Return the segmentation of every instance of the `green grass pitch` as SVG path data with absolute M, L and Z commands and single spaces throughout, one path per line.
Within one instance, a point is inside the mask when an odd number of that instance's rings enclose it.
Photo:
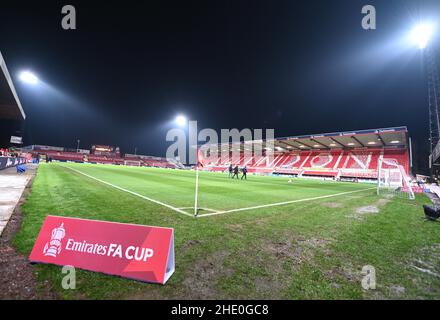
M 214 299 L 218 298 L 283 299 L 403 299 L 414 298 L 435 299 L 440 297 L 440 279 L 434 275 L 420 270 L 439 272 L 440 230 L 438 223 L 424 222 L 422 204 L 430 202 L 424 195 L 418 195 L 415 201 L 393 198 L 378 198 L 372 185 L 314 180 L 294 179 L 288 184 L 288 178 L 249 176 L 247 181 L 228 179 L 227 174 L 201 172 L 199 190 L 199 218 L 192 217 L 194 203 L 195 171 L 190 171 L 104 165 L 54 163 L 41 164 L 32 187 L 32 192 L 23 206 L 24 220 L 21 228 L 14 240 L 15 247 L 23 254 L 29 254 L 45 216 L 49 214 L 175 228 L 176 272 L 165 286 L 153 285 L 82 270 L 77 270 L 77 289 L 64 291 L 61 287 L 62 274 L 60 266 L 36 265 L 39 283 L 49 282 L 60 298 L 119 299 Z M 376 290 L 364 290 L 361 285 L 362 269 L 367 264 L 376 269 Z

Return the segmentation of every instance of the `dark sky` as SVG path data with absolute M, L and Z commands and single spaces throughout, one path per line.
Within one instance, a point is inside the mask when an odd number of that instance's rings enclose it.
M 167 145 L 165 138 L 171 120 L 180 112 L 199 122 L 199 128 L 275 128 L 275 136 L 282 136 L 407 125 L 422 155 L 428 133 L 427 92 L 420 51 L 401 40 L 419 19 L 440 17 L 440 1 L 371 0 L 273 1 L 240 0 L 204 1 L 89 1 L 12 1 L 0 3 L 0 48 L 7 62 L 28 118 L 26 126 L 26 143 L 76 147 L 76 138 L 81 139 L 81 147 L 89 147 L 94 143 L 120 146 L 123 152 L 133 152 L 135 145 L 142 154 L 164 155 Z M 366 4 L 374 4 L 377 11 L 377 30 L 367 32 L 361 28 L 361 7 Z M 61 28 L 61 7 L 66 4 L 74 4 L 77 11 L 77 31 L 66 31 Z M 32 88 L 19 82 L 16 74 L 23 69 L 31 69 L 45 82 L 40 86 Z

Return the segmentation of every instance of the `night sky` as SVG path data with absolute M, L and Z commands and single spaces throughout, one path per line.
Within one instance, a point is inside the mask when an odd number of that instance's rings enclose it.
M 81 139 L 81 147 L 89 148 L 91 144 L 107 144 L 121 147 L 123 153 L 133 153 L 136 146 L 140 154 L 164 156 L 168 144 L 165 136 L 172 120 L 179 112 L 199 122 L 199 128 L 274 128 L 276 137 L 406 125 L 413 138 L 421 167 L 427 156 L 428 117 L 427 90 L 420 50 L 406 42 L 406 35 L 414 24 L 420 20 L 440 17 L 440 1 L 369 0 L 275 1 L 236 0 L 228 1 L 90 1 L 34 1 L 30 3 L 14 1 L 0 4 L 0 47 L 8 66 L 27 116 L 25 144 L 42 144 L 76 148 L 76 139 Z M 77 30 L 66 31 L 61 28 L 61 7 L 72 3 L 77 9 Z M 361 28 L 361 7 L 372 3 L 377 9 L 377 30 L 366 31 Z M 19 82 L 17 75 L 21 69 L 32 69 L 44 83 L 33 88 Z

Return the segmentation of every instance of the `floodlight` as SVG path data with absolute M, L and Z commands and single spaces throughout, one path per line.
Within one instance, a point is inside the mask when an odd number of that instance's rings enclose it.
M 175 120 L 176 124 L 180 126 L 185 126 L 187 122 L 187 121 L 186 117 L 182 115 L 178 115 Z
M 411 32 L 410 37 L 411 35 L 411 40 L 416 44 L 417 44 L 420 49 L 425 49 L 434 33 L 435 28 L 434 24 L 430 23 L 422 23 L 417 25 L 416 25 Z
M 33 73 L 29 71 L 21 71 L 19 75 L 20 80 L 24 82 L 29 84 L 34 85 L 38 84 L 39 80 L 37 76 Z

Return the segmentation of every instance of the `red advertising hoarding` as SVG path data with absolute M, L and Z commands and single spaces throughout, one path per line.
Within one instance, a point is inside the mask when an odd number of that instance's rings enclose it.
M 174 271 L 174 233 L 172 228 L 166 228 L 120 223 L 53 216 L 47 216 L 34 245 L 29 260 L 35 263 L 46 263 L 64 266 L 69 265 L 82 269 L 148 282 L 165 284 Z

